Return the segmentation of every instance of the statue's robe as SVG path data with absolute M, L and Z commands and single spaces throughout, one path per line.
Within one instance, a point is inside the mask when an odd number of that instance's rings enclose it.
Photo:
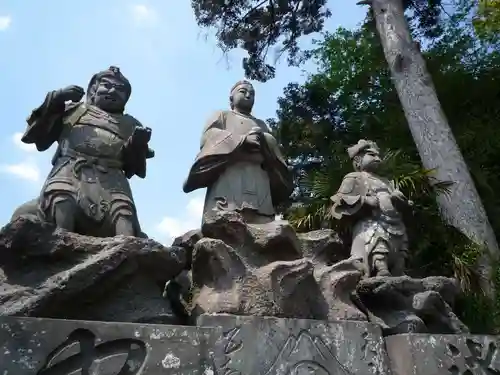
M 199 152 L 184 184 L 183 189 L 185 193 L 202 188 L 207 188 L 204 210 L 204 214 L 212 210 L 223 210 L 255 213 L 257 217 L 275 218 L 275 206 L 285 201 L 290 195 L 293 190 L 293 183 L 292 176 L 280 151 L 276 139 L 270 134 L 266 124 L 261 120 L 232 111 L 219 111 L 212 116 L 204 128 Z M 245 144 L 245 136 L 255 127 L 260 128 L 264 135 L 261 140 L 260 152 L 250 151 Z
M 401 213 L 394 206 L 390 195 L 394 190 L 393 184 L 389 180 L 364 171 L 350 173 L 345 176 L 337 193 L 331 199 L 333 203 L 331 213 L 334 218 L 351 224 L 353 229 L 353 236 L 351 250 L 351 258 L 362 260 L 368 274 L 372 273 L 372 263 L 373 255 L 377 253 L 384 253 L 388 258 L 390 268 L 399 267 L 398 260 L 405 258 L 408 250 L 408 243 L 406 230 Z M 374 196 L 378 198 L 379 204 L 377 208 L 373 208 L 365 203 L 366 196 Z M 402 269 L 396 269 L 394 273 L 402 273 Z
M 76 225 L 84 227 L 93 226 L 96 232 L 84 233 L 99 236 L 113 235 L 115 221 L 119 215 L 127 216 L 133 221 L 137 234 L 141 233 L 134 202 L 128 179 L 124 173 L 124 169 L 143 178 L 146 173 L 146 160 L 140 160 L 132 165 L 126 165 L 122 153 L 122 148 L 137 127 L 142 126 L 135 118 L 126 114 L 110 114 L 93 105 L 83 102 L 66 104 L 64 108 L 56 108 L 63 105 L 54 102 L 55 92 L 49 92 L 41 106 L 35 109 L 27 120 L 28 126 L 22 138 L 23 143 L 35 144 L 39 151 L 44 151 L 57 141 L 58 147 L 52 161 L 53 166 L 42 188 L 39 200 L 39 214 L 45 221 L 54 221 L 54 205 L 64 199 L 74 199 L 82 215 L 77 216 Z

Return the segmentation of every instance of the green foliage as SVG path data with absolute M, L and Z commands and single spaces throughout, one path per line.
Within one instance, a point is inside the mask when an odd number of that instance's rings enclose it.
M 197 23 L 201 28 L 215 29 L 218 47 L 225 52 L 237 48 L 243 48 L 249 55 L 243 59 L 243 67 L 247 78 L 264 82 L 274 77 L 275 71 L 274 64 L 269 63 L 269 51 L 275 47 L 275 62 L 282 54 L 287 53 L 289 64 L 299 64 L 301 60 L 299 41 L 302 37 L 318 32 L 323 31 L 326 19 L 332 15 L 328 7 L 327 0 L 317 0 L 313 1 L 297 0 L 278 1 L 274 0 L 190 0 Z M 441 12 L 441 0 L 404 0 L 404 5 L 412 10 L 410 19 L 425 36 L 434 36 L 440 33 L 438 20 Z
M 239 47 L 247 51 L 248 55 L 243 61 L 243 66 L 247 77 L 255 80 L 264 81 L 274 77 L 275 68 L 266 62 L 269 49 L 274 46 L 280 45 L 280 54 L 285 50 L 289 55 L 291 63 L 297 55 L 298 49 L 297 44 L 299 37 L 323 30 L 325 19 L 330 16 L 330 12 L 326 6 L 326 0 L 309 1 L 295 0 L 282 1 L 264 0 L 191 0 L 192 6 L 198 24 L 202 27 L 215 28 L 218 45 L 224 52 Z
M 477 9 L 474 20 L 474 26 L 476 31 L 480 37 L 492 41 L 500 39 L 500 0 L 479 0 Z
M 362 28 L 353 31 L 340 29 L 333 33 L 326 33 L 325 37 L 309 55 L 318 64 L 318 72 L 310 76 L 305 85 L 289 84 L 278 102 L 277 118 L 268 121 L 293 168 L 298 188 L 293 196 L 295 203 L 284 214 L 301 232 L 328 226 L 347 236 L 349 228 L 343 228 L 329 216 L 330 198 L 336 192 L 344 175 L 353 170 L 345 149 L 362 138 L 374 140 L 386 153 L 385 174 L 394 179 L 399 188 L 416 203 L 412 214 L 406 218 L 411 246 L 410 275 L 417 276 L 441 275 L 457 277 L 466 295 L 459 303 L 459 312 L 464 321 L 475 331 L 492 331 L 499 320 L 493 319 L 492 310 L 500 313 L 500 306 L 491 306 L 478 287 L 478 276 L 474 270 L 481 249 L 469 242 L 465 236 L 442 222 L 435 200 L 436 194 L 445 194 L 450 181 L 434 181 L 431 171 L 422 169 L 417 152 L 389 74 L 384 56 L 372 21 L 368 18 Z M 500 49 L 494 44 L 474 38 L 473 26 L 467 20 L 472 4 L 464 0 L 447 21 L 440 22 L 440 36 L 428 39 L 423 52 L 443 108 L 470 169 L 496 233 L 500 233 L 500 198 L 496 192 L 500 191 L 500 129 L 498 125 L 500 88 Z

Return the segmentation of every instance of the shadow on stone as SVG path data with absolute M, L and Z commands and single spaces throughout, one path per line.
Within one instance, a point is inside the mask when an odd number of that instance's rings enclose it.
M 443 277 L 429 277 L 421 279 L 416 279 L 406 276 L 399 277 L 375 277 L 363 280 L 358 284 L 357 293 L 362 303 L 382 327 L 386 335 L 401 333 L 431 333 L 452 334 L 469 333 L 468 328 L 457 318 L 452 309 L 453 304 L 460 291 L 458 284 L 455 279 Z

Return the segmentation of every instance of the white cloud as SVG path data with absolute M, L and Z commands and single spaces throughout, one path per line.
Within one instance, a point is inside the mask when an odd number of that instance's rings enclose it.
M 36 146 L 33 144 L 27 144 L 22 142 L 21 139 L 23 135 L 24 134 L 19 132 L 12 135 L 12 141 L 16 147 L 17 147 L 23 151 L 28 152 L 33 152 L 37 151 Z
M 12 20 L 10 16 L 0 16 L 0 31 L 2 31 L 6 30 L 10 27 Z
M 141 4 L 137 4 L 132 6 L 131 6 L 130 10 L 132 15 L 133 20 L 136 26 L 148 26 L 150 27 L 156 25 L 158 20 L 158 16 L 156 12 L 151 8 L 145 5 Z
M 184 214 L 177 217 L 169 216 L 165 216 L 157 226 L 156 230 L 162 237 L 166 239 L 165 244 L 170 245 L 174 239 L 190 230 L 200 228 L 204 202 L 204 196 L 195 196 L 188 201 Z
M 38 183 L 40 180 L 41 172 L 39 168 L 35 162 L 30 160 L 14 164 L 8 164 L 0 166 L 0 172 L 10 174 L 18 178 L 31 182 Z

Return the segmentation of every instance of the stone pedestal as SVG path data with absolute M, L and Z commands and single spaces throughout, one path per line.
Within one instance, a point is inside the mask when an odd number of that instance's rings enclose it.
M 310 320 L 256 317 L 215 314 L 217 315 L 203 315 L 198 318 L 198 325 L 206 327 L 216 327 L 221 329 L 223 335 L 215 342 L 214 361 L 217 374 L 287 375 L 312 374 L 322 375 L 381 374 L 389 374 L 388 361 L 380 328 L 367 322 L 345 321 L 333 323 Z
M 387 351 L 390 359 L 393 375 L 491 375 L 500 374 L 500 364 L 499 337 L 482 335 L 440 335 L 418 334 L 403 334 L 385 337 Z
M 500 374 L 499 338 L 494 336 L 407 334 L 396 335 L 383 338 L 379 327 L 370 323 L 351 321 L 327 322 L 310 320 L 226 315 L 222 314 L 203 315 L 198 318 L 198 326 L 178 326 L 158 324 L 77 321 L 39 318 L 0 317 L 0 375 L 7 375 L 200 375 L 441 375 L 491 375 Z
M 161 374 L 246 375 L 292 375 L 309 374 L 332 375 L 371 374 L 376 375 L 389 374 L 388 360 L 379 328 L 368 323 L 358 322 L 329 323 L 307 320 L 217 315 L 203 315 L 198 319 L 202 327 L 195 327 L 130 323 L 113 323 L 30 318 L 0 317 L 0 374 L 5 375 L 157 375 Z
M 128 323 L 114 323 L 27 318 L 0 317 L 0 375 L 149 375 L 172 374 L 214 374 L 208 348 L 212 347 L 210 340 L 217 337 L 217 330 L 194 327 Z

